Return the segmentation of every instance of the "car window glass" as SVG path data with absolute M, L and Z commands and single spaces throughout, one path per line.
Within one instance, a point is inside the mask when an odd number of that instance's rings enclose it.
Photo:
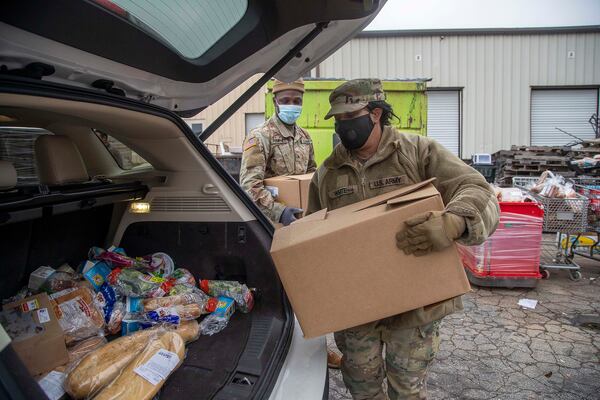
M 201 56 L 240 21 L 247 9 L 247 0 L 229 0 L 225 1 L 207 0 L 185 0 L 177 2 L 173 1 L 121 0 L 96 0 L 97 3 L 125 18 L 147 33 L 162 41 L 184 57 L 193 59 Z
M 122 143 L 105 132 L 97 130 L 93 130 L 96 135 L 110 153 L 120 167 L 125 170 L 129 170 L 138 166 L 145 164 L 149 166 L 148 162 L 132 150 Z
M 0 127 L 0 160 L 11 162 L 17 173 L 17 186 L 39 184 L 39 181 L 34 151 L 34 145 L 37 138 L 42 135 L 52 135 L 52 133 L 44 129 L 36 128 L 8 127 Z

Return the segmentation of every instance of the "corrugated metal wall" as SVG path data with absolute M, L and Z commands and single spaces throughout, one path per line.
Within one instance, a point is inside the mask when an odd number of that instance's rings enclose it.
M 245 113 L 264 113 L 265 109 L 265 99 L 266 87 L 263 87 L 239 110 L 215 132 L 207 142 L 210 149 L 214 151 L 217 144 L 222 141 L 232 146 L 242 146 L 245 135 Z M 256 75 L 249 79 L 218 101 L 210 106 L 194 117 L 186 120 L 188 122 L 202 122 L 204 130 L 230 105 L 246 90 L 255 82 L 259 79 L 261 75 Z
M 569 86 L 600 85 L 600 33 L 551 33 L 547 34 L 516 34 L 376 37 L 353 39 L 321 64 L 318 69 L 320 78 L 342 78 L 377 77 L 383 79 L 426 77 L 432 78 L 429 87 L 463 87 L 462 106 L 463 129 L 462 136 L 462 155 L 468 157 L 471 153 L 491 152 L 517 144 L 530 144 L 530 104 L 531 86 Z M 574 57 L 569 57 L 569 51 L 575 51 Z

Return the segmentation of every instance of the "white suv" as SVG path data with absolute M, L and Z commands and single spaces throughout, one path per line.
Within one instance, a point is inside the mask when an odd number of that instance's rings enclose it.
M 269 254 L 273 227 L 183 121 L 213 103 L 255 73 L 265 74 L 251 90 L 257 90 L 273 75 L 287 82 L 303 75 L 366 26 L 384 4 L 377 0 L 194 0 L 182 1 L 100 0 L 10 1 L 3 2 L 0 17 L 0 265 L 0 298 L 9 298 L 25 285 L 30 272 L 42 265 L 79 264 L 91 246 L 119 245 L 135 256 L 163 250 L 199 278 L 240 280 L 259 290 L 256 307 L 250 314 L 236 313 L 225 330 L 190 343 L 184 363 L 168 380 L 159 396 L 166 399 L 318 399 L 327 397 L 326 345 L 324 338 L 304 340 Z M 16 355 L 4 331 L 0 328 L 0 398 L 45 398 Z M 234 110 L 253 94 L 249 92 L 201 135 L 205 141 Z M 132 213 L 131 202 L 149 203 L 149 213 Z

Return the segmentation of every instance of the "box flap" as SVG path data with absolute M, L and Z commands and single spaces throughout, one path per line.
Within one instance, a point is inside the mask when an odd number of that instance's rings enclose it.
M 299 175 L 291 175 L 285 177 L 292 180 L 311 180 L 314 173 L 310 173 Z
M 393 198 L 387 201 L 388 205 L 392 206 L 409 202 L 426 198 L 438 195 L 439 193 L 431 183 L 429 185 L 422 189 L 418 191 L 409 193 L 403 196 Z
M 354 204 L 355 207 L 353 207 L 352 212 L 360 211 L 365 209 L 387 203 L 391 200 L 405 195 L 416 191 L 432 183 L 437 178 L 430 178 L 430 179 L 392 191 Z

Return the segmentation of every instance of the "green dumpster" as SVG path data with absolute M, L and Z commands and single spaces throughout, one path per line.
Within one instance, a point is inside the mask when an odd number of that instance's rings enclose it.
M 315 151 L 315 156 L 318 166 L 330 154 L 333 148 L 334 118 L 325 121 L 324 117 L 329 109 L 328 97 L 332 90 L 345 81 L 339 80 L 306 79 L 303 111 L 297 122 L 299 126 L 308 130 L 313 140 Z M 394 112 L 401 120 L 391 119 L 394 126 L 403 132 L 426 135 L 427 102 L 426 91 L 426 80 L 403 80 L 383 81 L 383 88 L 386 93 L 388 102 L 392 105 Z M 267 85 L 268 92 L 266 98 L 265 117 L 270 118 L 274 112 L 274 107 L 272 99 L 272 80 Z

